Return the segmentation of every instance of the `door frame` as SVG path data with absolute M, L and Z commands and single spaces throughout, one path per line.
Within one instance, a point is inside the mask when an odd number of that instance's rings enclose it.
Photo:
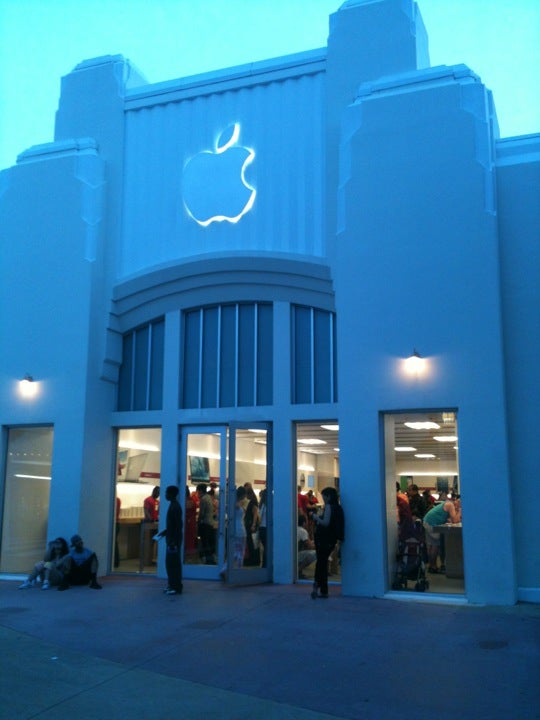
M 219 490 L 220 498 L 226 498 L 227 458 L 228 460 L 227 446 L 228 424 L 206 425 L 182 425 L 179 429 L 179 466 L 178 470 L 181 508 L 185 519 L 185 488 L 188 483 L 188 445 L 187 440 L 189 435 L 198 435 L 219 434 L 220 455 L 219 460 Z M 220 502 L 216 548 L 217 561 L 216 565 L 204 564 L 183 564 L 183 574 L 186 579 L 218 579 L 220 570 L 225 560 L 225 502 Z
M 217 565 L 195 564 L 183 564 L 184 577 L 188 579 L 204 579 L 209 580 L 222 578 L 230 585 L 260 584 L 272 581 L 272 514 L 273 480 L 272 463 L 273 454 L 272 447 L 272 422 L 230 421 L 232 422 L 208 425 L 191 424 L 179 426 L 179 463 L 178 472 L 180 492 L 180 502 L 185 517 L 185 488 L 188 482 L 188 436 L 196 435 L 219 434 L 220 457 L 219 462 L 219 495 L 227 501 L 220 500 L 217 537 Z M 232 545 L 230 541 L 232 533 L 228 521 L 234 511 L 236 490 L 235 481 L 236 430 L 258 429 L 266 431 L 267 542 L 269 553 L 265 568 L 246 568 L 234 569 L 232 565 Z M 221 573 L 227 558 L 227 571 L 224 578 Z

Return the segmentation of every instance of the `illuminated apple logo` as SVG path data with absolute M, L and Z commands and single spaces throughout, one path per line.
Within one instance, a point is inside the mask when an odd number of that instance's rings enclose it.
M 215 144 L 215 150 L 207 150 L 194 155 L 186 162 L 183 173 L 183 197 L 185 208 L 192 219 L 202 226 L 207 226 L 214 222 L 225 221 L 235 223 L 252 208 L 256 195 L 256 190 L 246 181 L 245 174 L 246 169 L 256 155 L 252 149 L 237 144 L 240 132 L 240 125 L 236 123 L 227 127 L 220 135 Z

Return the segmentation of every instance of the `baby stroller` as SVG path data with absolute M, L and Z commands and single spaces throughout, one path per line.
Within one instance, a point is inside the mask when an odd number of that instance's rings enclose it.
M 421 520 L 415 520 L 405 527 L 400 529 L 398 545 L 396 575 L 392 586 L 393 590 L 407 590 L 409 581 L 414 582 L 414 590 L 423 592 L 429 588 L 429 582 L 426 577 L 427 550 L 425 540 L 424 529 Z

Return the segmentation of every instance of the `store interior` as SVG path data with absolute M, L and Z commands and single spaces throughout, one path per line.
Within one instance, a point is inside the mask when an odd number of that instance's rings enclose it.
M 458 459 L 457 418 L 454 411 L 443 412 L 386 414 L 384 418 L 387 480 L 388 529 L 389 588 L 395 583 L 398 534 L 396 503 L 397 484 L 405 495 L 410 485 L 416 485 L 421 493 L 428 493 L 435 503 L 443 502 L 448 496 L 460 492 Z M 117 491 L 120 507 L 115 532 L 115 571 L 125 573 L 156 573 L 158 548 L 152 538 L 158 525 L 144 523 L 143 502 L 160 483 L 161 447 L 161 432 L 159 428 L 119 429 Z M 322 509 L 321 489 L 328 486 L 339 488 L 339 426 L 335 420 L 296 424 L 296 473 L 299 504 L 304 502 L 299 496 L 312 496 Z M 237 484 L 251 483 L 257 497 L 266 484 L 264 465 L 266 439 L 246 428 L 237 438 Z M 215 506 L 219 507 L 219 448 L 208 445 L 219 442 L 216 435 L 190 436 L 186 472 L 190 497 L 197 503 L 196 490 L 197 481 L 192 479 L 193 463 L 201 463 L 210 489 L 210 483 L 217 483 L 212 493 Z M 424 574 L 427 581 L 420 592 L 464 594 L 461 526 L 452 529 L 452 546 L 458 536 L 458 567 L 451 573 Z M 297 529 L 297 581 L 312 582 L 315 563 L 303 564 L 302 551 L 312 548 L 313 528 L 307 523 L 309 545 L 300 541 Z M 330 581 L 335 583 L 341 580 L 341 554 L 338 546 L 330 564 Z M 184 560 L 186 564 L 201 564 L 198 537 L 186 550 Z M 400 591 L 416 591 L 416 582 L 409 582 Z M 216 533 L 219 518 L 216 510 Z M 261 564 L 264 551 L 261 544 Z

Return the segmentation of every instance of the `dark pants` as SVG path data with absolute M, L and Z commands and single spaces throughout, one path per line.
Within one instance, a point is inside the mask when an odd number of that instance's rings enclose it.
M 214 556 L 215 552 L 215 534 L 213 526 L 203 523 L 199 523 L 198 529 L 201 542 L 201 553 L 207 564 L 214 564 L 216 561 Z
M 250 529 L 246 528 L 246 534 L 247 556 L 245 560 L 244 565 L 249 566 L 259 566 L 260 562 L 260 549 L 254 547 L 253 541 L 252 534 Z
M 98 567 L 97 557 L 94 553 L 85 561 L 78 566 L 70 557 L 68 561 L 68 566 L 65 573 L 65 581 L 71 585 L 84 585 L 89 584 L 92 579 L 95 579 Z
M 314 583 L 318 588 L 321 594 L 326 595 L 328 594 L 328 565 L 329 557 L 336 545 L 323 542 L 317 542 L 317 538 L 315 541 L 316 547 L 316 564 L 314 578 Z
M 263 552 L 262 567 L 267 567 L 267 557 L 268 553 L 267 542 L 267 529 L 264 525 L 259 528 L 259 536 L 260 542 L 263 547 L 262 554 Z M 259 552 L 261 552 L 260 547 L 259 548 Z
M 166 562 L 165 562 L 169 588 L 179 593 L 182 592 L 183 587 L 182 582 L 181 548 L 180 546 L 173 549 L 168 545 L 166 552 Z

